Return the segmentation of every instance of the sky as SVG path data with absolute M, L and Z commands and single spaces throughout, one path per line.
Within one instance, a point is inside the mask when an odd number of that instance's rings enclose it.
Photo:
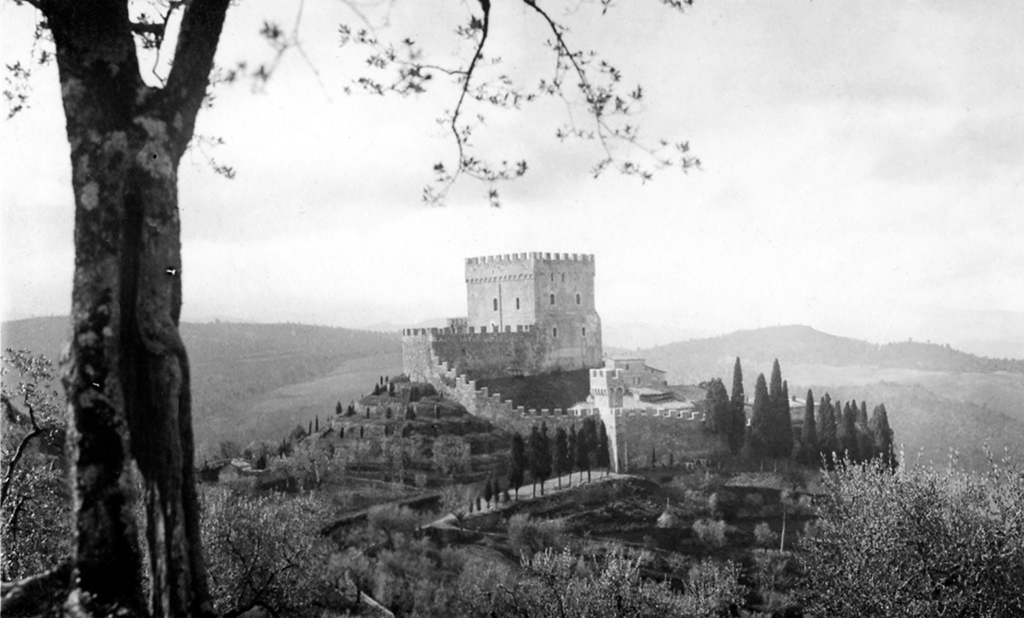
M 578 49 L 594 49 L 621 70 L 627 86 L 643 85 L 639 122 L 643 136 L 688 142 L 703 164 L 699 171 L 662 170 L 646 184 L 610 171 L 595 179 L 590 172 L 602 153 L 594 142 L 558 141 L 556 131 L 570 120 L 585 126 L 585 113 L 546 97 L 512 112 L 470 106 L 487 117 L 474 136 L 481 154 L 530 164 L 525 177 L 501 186 L 502 207 L 488 206 L 486 184 L 460 179 L 443 207 L 426 205 L 419 199 L 437 161 L 453 166 L 456 145 L 437 120 L 456 100 L 457 90 L 439 76 L 425 94 L 405 97 L 345 93 L 367 70 L 364 50 L 339 45 L 338 24 L 361 24 L 344 1 L 308 0 L 295 30 L 303 48 L 285 53 L 266 87 L 255 93 L 247 84 L 216 87 L 214 107 L 201 111 L 196 131 L 225 141 L 217 148 L 194 148 L 180 164 L 179 196 L 183 229 L 184 319 L 311 323 L 358 327 L 465 315 L 464 257 L 529 251 L 593 253 L 597 263 L 597 304 L 608 342 L 647 344 L 771 325 L 806 324 L 827 332 L 881 343 L 910 338 L 940 342 L 1024 340 L 1024 42 L 1024 3 L 1008 0 L 981 4 L 943 1 L 700 1 L 681 15 L 655 3 L 617 3 L 604 17 L 592 2 L 543 3 L 570 28 L 566 40 Z M 5 319 L 68 313 L 72 278 L 73 196 L 56 72 L 52 66 L 35 68 L 29 109 L 0 124 L 0 313 Z M 415 39 L 438 65 L 457 66 L 471 50 L 452 34 L 476 6 L 476 2 L 357 4 L 380 40 Z M 520 2 L 495 3 L 482 81 L 505 74 L 527 91 L 554 73 L 544 23 Z M 231 8 L 217 57 L 220 66 L 267 61 L 273 54 L 257 35 L 263 20 L 278 20 L 290 33 L 298 4 L 254 0 Z M 35 16 L 30 7 L 0 4 L 0 50 L 4 64 L 27 58 Z M 238 171 L 230 181 L 211 172 L 206 155 Z

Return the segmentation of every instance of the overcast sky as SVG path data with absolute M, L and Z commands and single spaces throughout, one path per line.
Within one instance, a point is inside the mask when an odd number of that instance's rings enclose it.
M 337 24 L 358 22 L 339 1 L 308 0 L 299 31 L 309 62 L 289 51 L 265 91 L 254 95 L 247 86 L 219 87 L 214 108 L 201 112 L 197 131 L 226 140 L 212 155 L 238 171 L 234 181 L 215 176 L 198 153 L 185 156 L 180 171 L 186 320 L 296 321 L 354 327 L 385 321 L 401 324 L 465 313 L 463 257 L 525 251 L 583 252 L 597 254 L 597 307 L 607 328 L 640 322 L 703 334 L 793 322 L 868 340 L 1024 337 L 1024 27 L 1024 2 L 700 1 L 682 16 L 650 2 L 622 2 L 603 18 L 592 4 L 573 2 L 551 9 L 573 28 L 567 40 L 582 49 L 598 49 L 644 92 L 643 134 L 690 142 L 704 169 L 686 174 L 666 170 L 646 185 L 611 172 L 595 180 L 587 171 L 601 156 L 593 144 L 560 143 L 554 132 L 567 121 L 565 104 L 546 99 L 514 113 L 492 113 L 476 138 L 488 154 L 530 162 L 529 174 L 502 189 L 503 208 L 489 208 L 484 184 L 461 182 L 444 208 L 424 206 L 419 197 L 436 161 L 454 164 L 454 144 L 435 120 L 455 102 L 456 91 L 440 83 L 423 97 L 384 98 L 343 93 L 364 70 L 362 52 L 338 46 Z M 68 155 L 55 68 L 36 70 L 30 110 L 0 124 L 0 181 L 3 317 L 66 314 L 70 306 L 73 212 Z M 504 62 L 480 78 L 506 73 L 528 89 L 553 73 L 542 21 L 518 2 L 494 3 L 491 54 Z M 438 62 L 454 64 L 461 49 L 449 33 L 477 4 L 397 2 L 388 14 L 369 12 L 381 38 L 422 40 Z M 230 11 L 217 63 L 267 58 L 257 34 L 262 19 L 280 19 L 290 29 L 295 7 L 279 2 L 246 2 Z M 34 11 L 7 2 L 0 9 L 0 41 L 4 64 L 26 58 Z

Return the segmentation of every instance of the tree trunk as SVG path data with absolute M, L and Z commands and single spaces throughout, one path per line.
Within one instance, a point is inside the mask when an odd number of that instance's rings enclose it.
M 79 616 L 102 615 L 204 616 L 213 615 L 200 539 L 198 499 L 195 486 L 188 360 L 178 330 L 181 301 L 180 225 L 177 200 L 177 167 L 192 132 L 205 89 L 227 2 L 196 0 L 184 12 L 173 71 L 164 90 L 147 87 L 140 78 L 126 2 L 41 4 L 54 37 L 71 157 L 75 211 L 75 264 L 72 303 L 72 339 L 63 369 L 70 425 L 68 439 L 74 506 L 74 529 L 71 584 L 66 611 Z M 146 603 L 132 505 L 134 497 L 132 459 L 141 473 L 148 550 L 150 599 Z

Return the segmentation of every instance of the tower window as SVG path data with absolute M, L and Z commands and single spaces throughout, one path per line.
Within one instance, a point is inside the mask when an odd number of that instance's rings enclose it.
M 550 279 L 553 283 L 555 279 L 555 274 L 553 273 L 551 273 L 550 275 Z
M 582 326 L 581 331 L 582 336 L 586 336 L 586 328 Z
M 516 309 L 519 310 L 520 308 L 520 300 L 518 297 L 515 299 Z
M 561 274 L 561 281 L 564 282 L 565 280 L 565 274 L 563 274 L 565 273 Z
M 557 338 L 558 334 L 558 332 L 557 327 L 553 327 L 552 332 L 552 334 L 553 338 Z
M 578 292 L 575 297 L 576 304 L 579 305 L 581 304 L 581 296 Z
M 498 300 L 499 299 L 495 298 L 493 300 L 493 309 L 494 311 L 498 311 Z
M 555 296 L 554 294 L 550 294 L 550 305 L 555 305 Z

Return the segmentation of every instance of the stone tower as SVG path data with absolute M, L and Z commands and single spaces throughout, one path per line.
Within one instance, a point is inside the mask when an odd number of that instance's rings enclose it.
M 531 252 L 471 258 L 466 259 L 467 317 L 450 319 L 448 329 L 408 329 L 402 333 L 406 373 L 414 378 L 428 376 L 433 370 L 424 366 L 428 361 L 446 363 L 454 370 L 476 377 L 499 377 L 509 375 L 533 375 L 558 370 L 582 369 L 602 366 L 601 323 L 595 308 L 595 263 L 593 255 Z M 423 355 L 427 345 L 431 354 Z

